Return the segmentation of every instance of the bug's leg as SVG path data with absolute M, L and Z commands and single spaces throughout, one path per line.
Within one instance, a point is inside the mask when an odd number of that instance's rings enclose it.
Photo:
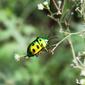
M 48 53 L 48 49 L 46 48 L 45 49 Z

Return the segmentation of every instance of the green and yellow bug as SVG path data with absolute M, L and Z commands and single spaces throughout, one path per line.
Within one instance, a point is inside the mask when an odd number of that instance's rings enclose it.
M 30 57 L 34 56 L 38 54 L 44 49 L 46 49 L 47 44 L 48 40 L 44 38 L 38 37 L 28 46 L 27 51 L 27 56 Z
M 19 55 L 15 55 L 15 59 L 18 61 L 22 60 L 23 59 L 28 59 L 30 57 L 37 56 L 43 49 L 47 50 L 46 47 L 48 43 L 48 39 L 43 38 L 41 37 L 37 37 L 27 48 L 27 52 L 26 56 L 24 56 L 20 57 Z

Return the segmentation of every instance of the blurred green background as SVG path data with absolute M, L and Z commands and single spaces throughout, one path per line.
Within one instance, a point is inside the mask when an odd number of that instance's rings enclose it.
M 38 10 L 37 8 L 37 4 L 41 2 L 43 0 L 0 0 L 0 85 L 76 85 L 76 83 L 75 79 L 78 78 L 79 71 L 72 68 L 70 65 L 72 62 L 72 55 L 70 47 L 67 41 L 66 41 L 58 47 L 53 55 L 49 52 L 44 52 L 37 57 L 35 57 L 31 58 L 31 60 L 24 63 L 16 62 L 16 59 L 15 61 L 14 56 L 16 53 L 21 55 L 25 55 L 26 53 L 27 47 L 31 41 L 32 42 L 37 36 L 49 36 L 49 47 L 56 43 L 64 37 L 58 32 L 59 30 L 57 26 L 54 26 L 52 21 L 48 18 L 44 12 Z M 84 50 L 84 38 L 81 38 L 81 36 L 74 36 L 72 37 L 75 50 L 77 52 Z M 84 29 L 84 28 L 80 23 L 76 24 L 74 29 L 78 31 Z M 73 28 L 72 31 L 74 31 Z

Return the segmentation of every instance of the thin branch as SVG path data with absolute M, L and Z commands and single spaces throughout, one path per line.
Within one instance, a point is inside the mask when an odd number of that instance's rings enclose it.
M 70 33 L 69 32 L 67 36 L 66 36 L 60 41 L 56 44 L 55 43 L 55 47 L 51 50 L 52 54 L 53 54 L 56 48 L 65 40 L 72 35 L 75 35 L 80 34 L 85 32 L 85 30 L 84 30 L 80 32 Z
M 52 16 L 54 15 L 46 15 L 55 21 L 57 22 L 59 21 Z
M 53 55 L 55 49 L 65 40 L 72 34 L 70 34 L 65 37 L 55 45 L 55 46 L 51 51 Z
M 46 15 L 49 17 L 54 20 L 54 21 L 58 23 L 59 26 L 62 30 L 62 26 L 59 19 L 54 18 L 53 15 Z
M 52 0 L 52 1 L 54 5 L 57 10 L 60 10 L 55 1 L 56 0 Z
M 76 56 L 74 49 L 73 44 L 71 40 L 71 38 L 70 36 L 68 40 L 72 51 L 73 58 L 75 62 L 76 66 L 80 66 L 79 65 L 77 61 Z
M 71 47 L 72 52 L 73 56 L 73 59 L 75 62 L 74 61 L 75 65 L 74 67 L 77 68 L 81 69 L 85 68 L 85 67 L 81 61 L 80 61 L 78 56 L 77 58 L 74 50 L 73 44 L 71 40 L 71 38 L 70 36 L 68 40 Z

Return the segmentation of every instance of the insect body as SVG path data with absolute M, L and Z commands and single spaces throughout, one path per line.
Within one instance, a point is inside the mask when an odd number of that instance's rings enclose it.
M 47 41 L 49 40 L 39 37 L 38 37 L 28 46 L 27 51 L 27 56 L 30 57 L 34 56 L 35 55 L 39 54 L 40 51 L 41 53 L 42 49 L 45 49 L 47 45 Z
M 15 55 L 15 59 L 18 61 L 22 61 L 22 62 L 26 60 L 27 58 L 27 61 L 29 57 L 32 57 L 37 55 L 44 49 L 46 49 L 47 44 L 48 40 L 44 38 L 38 37 L 28 46 L 27 51 L 27 55 L 23 56 L 19 56 L 18 54 Z

